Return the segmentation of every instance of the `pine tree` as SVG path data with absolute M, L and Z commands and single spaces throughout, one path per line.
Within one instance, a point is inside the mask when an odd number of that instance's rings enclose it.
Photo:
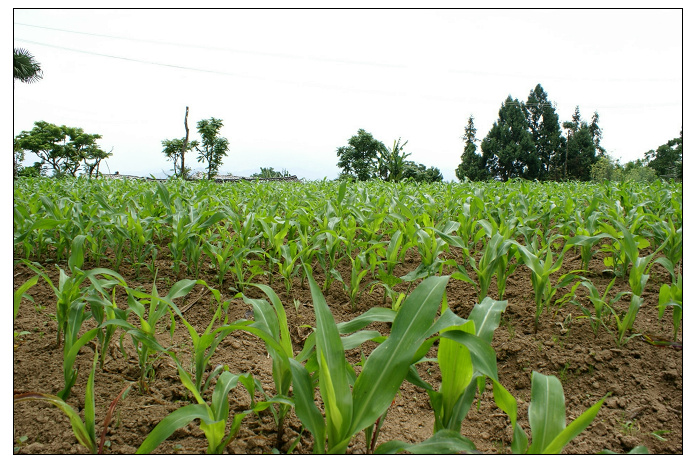
M 602 157 L 606 156 L 606 150 L 600 145 L 602 137 L 602 131 L 599 125 L 599 115 L 597 111 L 595 111 L 592 118 L 589 128 L 592 138 L 594 144 L 597 151 L 597 155 Z
M 537 179 L 540 171 L 541 162 L 535 151 L 535 147 L 528 126 L 525 114 L 523 110 L 524 104 L 508 95 L 499 112 L 499 117 L 481 144 L 481 149 L 485 166 L 495 177 L 505 181 L 512 178 Z
M 474 118 L 470 114 L 465 130 L 465 134 L 462 138 L 465 142 L 464 152 L 461 156 L 461 162 L 455 172 L 457 177 L 461 182 L 468 178 L 470 181 L 478 181 L 490 179 L 490 173 L 486 168 L 485 164 L 481 155 L 477 153 L 476 141 L 480 141 L 475 137 L 476 131 L 474 124 Z
M 525 108 L 527 120 L 534 144 L 541 163 L 539 178 L 541 180 L 549 179 L 550 175 L 552 158 L 561 152 L 561 141 L 562 135 L 559 123 L 559 118 L 556 112 L 554 105 L 548 100 L 548 96 L 540 84 L 538 84 L 529 94 Z

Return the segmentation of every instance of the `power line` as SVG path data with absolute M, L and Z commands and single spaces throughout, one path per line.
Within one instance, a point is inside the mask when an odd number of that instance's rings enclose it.
M 310 83 L 276 79 L 273 79 L 262 76 L 247 75 L 223 71 L 218 71 L 187 66 L 163 63 L 83 50 L 38 42 L 16 37 L 13 39 L 21 42 L 79 53 L 139 63 L 205 73 L 228 76 L 286 84 L 312 87 L 332 90 L 379 94 L 405 97 L 415 95 L 402 92 L 391 91 L 385 90 L 375 90 L 352 88 L 316 83 Z M 597 109 L 645 109 L 661 107 L 681 106 L 681 103 L 662 102 L 658 104 L 646 104 L 643 102 L 636 105 L 624 105 L 598 106 Z M 427 99 L 440 100 L 444 98 L 448 101 L 462 101 L 466 102 L 470 100 L 456 97 L 434 97 L 426 95 L 417 95 Z M 549 106 L 553 107 L 556 105 L 549 103 L 545 103 L 529 105 L 523 102 L 518 102 L 527 106 Z
M 16 25 L 76 34 L 130 41 L 136 42 L 179 47 L 185 47 L 213 51 L 222 51 L 242 54 L 266 56 L 280 58 L 286 58 L 339 63 L 344 64 L 373 66 L 395 68 L 404 68 L 407 66 L 391 64 L 363 61 L 356 61 L 331 58 L 326 58 L 268 52 L 254 51 L 235 49 L 224 47 L 205 46 L 185 43 L 180 43 L 146 39 L 141 39 L 129 37 L 95 33 L 91 33 L 64 29 L 44 26 L 39 26 L 23 23 L 15 22 Z

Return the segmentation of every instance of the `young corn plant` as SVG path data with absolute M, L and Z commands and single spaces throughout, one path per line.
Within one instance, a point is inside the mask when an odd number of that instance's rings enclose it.
M 69 418 L 73 433 L 79 443 L 85 447 L 91 454 L 102 454 L 106 437 L 106 433 L 118 401 L 125 396 L 130 388 L 131 384 L 126 385 L 111 403 L 107 412 L 102 428 L 102 432 L 98 442 L 96 433 L 95 420 L 94 379 L 98 357 L 96 350 L 92 367 L 88 380 L 85 393 L 84 408 L 84 422 L 79 413 L 68 404 L 60 397 L 48 394 L 33 392 L 18 394 L 14 396 L 14 402 L 33 401 L 45 402 L 58 408 Z
M 80 349 L 102 332 L 102 327 L 93 328 L 80 335 L 82 324 L 94 314 L 86 309 L 88 300 L 88 294 L 95 288 L 109 288 L 120 282 L 125 285 L 122 277 L 117 273 L 108 269 L 98 268 L 85 272 L 80 269 L 84 262 L 83 246 L 86 236 L 78 235 L 73 241 L 72 250 L 68 263 L 73 276 L 67 276 L 63 269 L 59 267 L 59 280 L 57 288 L 49 277 L 40 269 L 27 262 L 24 263 L 41 276 L 53 290 L 57 297 L 56 318 L 58 325 L 58 332 L 57 345 L 63 345 L 63 356 L 64 388 L 57 395 L 62 399 L 66 401 L 77 378 L 78 371 L 73 368 Z M 100 275 L 106 276 L 108 280 L 97 280 Z M 82 287 L 89 280 L 92 284 L 87 287 Z M 96 305 L 97 311 L 100 306 Z
M 192 361 L 194 373 L 193 385 L 200 394 L 207 390 L 212 380 L 222 372 L 224 366 L 220 365 L 211 370 L 203 383 L 205 372 L 209 370 L 210 361 L 215 352 L 218 345 L 231 331 L 224 329 L 227 324 L 222 324 L 222 329 L 212 329 L 218 321 L 223 321 L 223 313 L 226 313 L 229 301 L 222 303 L 220 291 L 209 286 L 202 280 L 182 280 L 192 287 L 196 284 L 204 286 L 207 290 L 199 298 L 210 292 L 216 302 L 216 309 L 211 320 L 202 334 L 198 334 L 196 330 L 185 318 L 181 309 L 168 298 L 162 298 L 160 302 L 167 304 L 188 330 L 192 345 Z M 182 286 L 182 291 L 186 292 L 186 287 Z
M 148 435 L 137 450 L 135 454 L 149 454 L 178 429 L 196 420 L 200 420 L 199 426 L 204 433 L 208 443 L 207 454 L 222 454 L 225 449 L 238 432 L 244 417 L 250 413 L 260 411 L 267 407 L 268 403 L 258 403 L 255 407 L 236 414 L 231 414 L 230 410 L 228 394 L 240 381 L 244 376 L 249 377 L 249 372 L 245 375 L 236 375 L 224 370 L 217 379 L 210 405 L 205 401 L 191 380 L 190 375 L 177 363 L 180 380 L 194 396 L 197 403 L 187 405 L 176 410 L 160 421 Z M 230 432 L 225 433 L 227 424 L 231 417 Z M 252 404 L 254 391 L 247 389 L 251 397 Z
M 580 285 L 584 286 L 588 291 L 588 298 L 592 305 L 592 311 L 577 301 L 577 298 L 571 299 L 571 302 L 579 307 L 583 314 L 582 318 L 588 319 L 593 332 L 597 337 L 599 328 L 606 325 L 605 320 L 611 315 L 614 304 L 620 299 L 621 295 L 609 300 L 609 293 L 616 280 L 616 277 L 609 283 L 601 295 L 591 281 L 581 277 L 582 281 L 577 282 L 570 293 L 574 296 L 576 288 Z
M 494 275 L 498 274 L 503 265 L 507 268 L 511 260 L 509 254 L 511 245 L 517 243 L 511 240 L 508 240 L 502 235 L 496 232 L 485 242 L 481 255 L 478 262 L 476 260 L 460 237 L 441 234 L 438 235 L 451 245 L 462 248 L 464 255 L 470 266 L 476 274 L 477 282 L 475 282 L 468 276 L 465 265 L 457 265 L 457 270 L 452 274 L 452 278 L 465 281 L 479 288 L 479 303 L 483 302 L 487 295 Z M 479 234 L 485 235 L 484 229 L 480 229 Z
M 243 298 L 244 302 L 252 306 L 255 320 L 249 327 L 263 332 L 275 341 L 275 345 L 265 341 L 266 348 L 272 359 L 272 373 L 276 391 L 277 407 L 271 408 L 277 428 L 278 436 L 277 446 L 281 447 L 285 418 L 293 404 L 289 398 L 292 379 L 289 360 L 294 357 L 293 349 L 288 326 L 286 313 L 282 303 L 273 289 L 267 285 L 253 285 L 262 290 L 266 295 L 271 304 L 264 299 L 250 299 L 245 296 Z M 279 345 L 282 351 L 276 350 Z
M 158 323 L 166 316 L 169 316 L 170 324 L 170 334 L 172 338 L 176 324 L 172 307 L 176 306 L 172 300 L 187 295 L 196 283 L 196 280 L 182 280 L 174 284 L 166 296 L 160 297 L 154 281 L 150 295 L 131 288 L 126 288 L 127 294 L 128 313 L 136 316 L 139 322 L 137 325 L 119 317 L 107 320 L 100 326 L 105 327 L 112 325 L 120 326 L 125 331 L 121 334 L 120 341 L 122 352 L 125 358 L 127 356 L 123 348 L 123 340 L 126 335 L 130 337 L 137 354 L 140 371 L 139 386 L 141 390 L 148 390 L 149 385 L 154 378 L 154 370 L 153 365 L 158 355 L 168 352 L 158 341 L 155 336 Z
M 372 426 L 383 416 L 392 402 L 401 384 L 406 377 L 416 351 L 423 341 L 442 300 L 448 277 L 432 277 L 427 279 L 416 288 L 406 300 L 394 319 L 391 335 L 374 350 L 365 361 L 352 389 L 342 341 L 336 324 L 317 284 L 306 269 L 314 303 L 317 325 L 315 333 L 317 372 L 320 393 L 324 404 L 325 418 L 314 403 L 314 385 L 308 369 L 296 360 L 290 359 L 295 401 L 295 411 L 305 427 L 314 435 L 314 453 L 345 453 L 349 443 L 355 434 Z
M 561 268 L 563 262 L 563 258 L 567 248 L 564 248 L 560 255 L 555 256 L 551 245 L 543 248 L 536 253 L 530 250 L 529 246 L 522 245 L 514 241 L 510 240 L 507 242 L 516 247 L 523 262 L 531 271 L 531 280 L 535 296 L 535 302 L 536 308 L 534 322 L 536 331 L 538 328 L 540 315 L 543 310 L 544 306 L 548 307 L 556 289 L 551 285 L 550 276 Z
M 403 245 L 404 239 L 401 230 L 395 230 L 391 237 L 387 247 L 379 247 L 375 248 L 376 253 L 381 259 L 377 273 L 378 280 L 381 281 L 385 289 L 383 301 L 385 304 L 388 293 L 393 293 L 393 287 L 402 281 L 401 278 L 397 277 L 394 273 L 396 266 L 403 261 L 405 254 L 409 247 Z
M 627 333 L 631 332 L 638 312 L 643 303 L 644 299 L 637 295 L 630 292 L 621 292 L 618 296 L 630 295 L 631 298 L 628 310 L 624 313 L 618 310 L 614 306 L 610 306 L 610 309 L 615 320 L 617 328 L 616 339 L 617 345 L 621 347 L 627 343 L 632 338 L 640 335 L 638 332 L 627 337 Z
M 673 337 L 674 341 L 677 341 L 678 331 L 681 324 L 682 317 L 683 303 L 682 286 L 683 288 L 682 275 L 678 274 L 676 282 L 671 285 L 663 284 L 660 289 L 658 307 L 658 318 L 661 320 L 664 314 L 665 309 L 671 306 L 673 311 Z
M 473 396 L 477 389 L 482 390 L 486 376 L 492 380 L 496 403 L 501 403 L 505 409 L 510 409 L 505 404 L 515 400 L 498 381 L 495 352 L 490 345 L 494 331 L 499 324 L 501 315 L 508 303 L 485 298 L 483 302 L 474 306 L 468 321 L 460 325 L 454 325 L 441 330 L 437 358 L 442 377 L 441 388 L 437 391 L 426 387 L 435 416 L 434 434 L 443 429 L 460 432 L 463 421 L 473 401 Z
M 559 379 L 554 376 L 546 376 L 534 371 L 532 377 L 531 400 L 529 406 L 528 415 L 531 432 L 531 444 L 525 432 L 518 423 L 513 426 L 514 431 L 511 451 L 515 454 L 560 454 L 566 445 L 587 428 L 595 418 L 608 394 L 601 399 L 569 424 L 566 424 L 566 418 L 565 399 L 562 385 Z

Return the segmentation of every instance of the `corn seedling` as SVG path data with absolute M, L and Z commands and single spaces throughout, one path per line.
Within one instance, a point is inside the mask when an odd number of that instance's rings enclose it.
M 550 276 L 561 268 L 566 248 L 559 254 L 554 263 L 554 253 L 550 245 L 535 253 L 527 246 L 509 240 L 508 243 L 515 246 L 518 250 L 524 263 L 531 271 L 531 280 L 535 296 L 535 301 L 536 309 L 534 322 L 535 324 L 535 330 L 538 329 L 539 318 L 544 307 L 548 307 L 549 303 L 555 292 L 550 280 Z
M 229 433 L 225 434 L 227 422 L 230 418 L 230 411 L 228 394 L 240 381 L 241 377 L 250 375 L 235 375 L 227 371 L 223 371 L 217 380 L 210 404 L 206 403 L 191 380 L 190 375 L 177 363 L 180 380 L 193 395 L 198 403 L 184 406 L 171 413 L 156 425 L 137 450 L 135 454 L 149 454 L 175 431 L 197 419 L 201 420 L 199 426 L 204 433 L 208 441 L 207 454 L 221 454 L 237 433 L 245 416 L 255 411 L 260 411 L 267 407 L 268 403 L 260 403 L 255 407 L 231 416 L 232 420 Z M 253 390 L 250 394 L 253 401 Z
M 99 442 L 97 439 L 95 423 L 94 379 L 98 356 L 95 350 L 93 363 L 86 387 L 84 406 L 84 422 L 78 412 L 69 405 L 60 397 L 44 393 L 32 392 L 14 395 L 14 402 L 31 401 L 41 401 L 59 408 L 69 418 L 73 433 L 80 444 L 93 454 L 102 454 L 107 430 L 112 418 L 114 410 L 119 400 L 126 395 L 131 386 L 130 384 L 126 385 L 110 405 L 102 427 L 102 431 Z
M 280 353 L 270 344 L 266 342 L 266 348 L 272 358 L 272 371 L 277 397 L 286 400 L 290 394 L 290 387 L 292 379 L 289 360 L 294 357 L 285 310 L 282 303 L 273 289 L 265 285 L 254 285 L 263 291 L 272 304 L 264 299 L 249 299 L 244 295 L 244 302 L 251 305 L 253 309 L 255 322 L 248 326 L 262 331 L 272 338 L 283 349 Z M 276 424 L 278 432 L 278 447 L 282 444 L 283 427 L 285 418 L 293 403 L 289 401 L 278 403 L 278 408 L 271 408 Z
M 589 426 L 599 411 L 608 394 L 601 399 L 572 422 L 566 426 L 566 418 L 565 399 L 561 382 L 554 376 L 547 376 L 534 371 L 532 377 L 531 400 L 529 406 L 528 414 L 531 431 L 531 443 L 527 440 L 527 436 L 518 423 L 514 428 L 514 435 L 512 445 L 512 451 L 516 454 L 560 454 L 566 445 Z
M 420 284 L 406 300 L 394 319 L 391 335 L 374 350 L 364 363 L 361 373 L 357 377 L 353 388 L 349 388 L 349 378 L 343 344 L 334 320 L 319 288 L 307 269 L 317 322 L 315 334 L 318 369 L 319 387 L 326 415 L 324 419 L 314 402 L 314 386 L 308 370 L 296 360 L 290 360 L 295 398 L 295 413 L 315 438 L 314 453 L 344 453 L 350 441 L 355 434 L 371 426 L 386 412 L 408 372 L 416 350 L 422 343 L 442 300 L 448 277 L 431 277 Z
M 663 284 L 660 289 L 658 307 L 658 316 L 661 321 L 666 307 L 672 307 L 673 313 L 673 337 L 675 342 L 677 339 L 678 331 L 681 324 L 682 317 L 683 303 L 682 289 L 683 285 L 682 280 L 682 275 L 679 273 L 676 283 L 671 285 Z

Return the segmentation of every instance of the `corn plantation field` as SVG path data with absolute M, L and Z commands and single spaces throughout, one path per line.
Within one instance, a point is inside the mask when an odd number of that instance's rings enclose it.
M 682 252 L 682 185 L 657 182 L 650 184 L 532 183 L 528 182 L 415 184 L 314 182 L 302 183 L 233 183 L 167 181 L 19 179 L 14 185 L 14 385 L 13 436 L 15 454 L 95 453 L 118 454 L 279 453 L 557 453 L 644 452 L 668 454 L 683 453 Z

